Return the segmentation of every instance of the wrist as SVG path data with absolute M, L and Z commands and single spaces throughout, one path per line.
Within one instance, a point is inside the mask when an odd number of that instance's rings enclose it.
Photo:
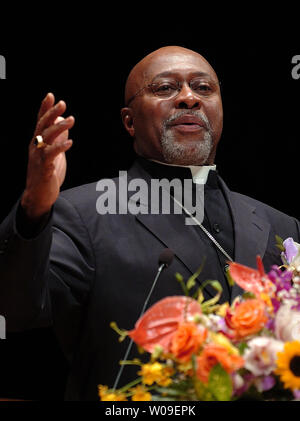
M 22 196 L 21 201 L 20 203 L 23 210 L 28 219 L 32 220 L 37 221 L 43 218 L 50 212 L 51 208 L 41 206 L 41 204 L 37 205 L 35 200 L 33 200 L 31 195 L 25 190 Z

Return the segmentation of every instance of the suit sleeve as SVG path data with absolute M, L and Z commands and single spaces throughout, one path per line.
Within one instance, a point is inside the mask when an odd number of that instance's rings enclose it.
M 94 257 L 90 237 L 79 213 L 69 200 L 60 197 L 55 204 L 49 218 L 48 222 L 34 238 L 24 238 L 17 229 L 18 203 L 0 226 L 0 314 L 6 318 L 7 331 L 20 331 L 25 329 L 52 325 L 66 353 L 70 353 L 78 335 L 83 320 L 85 308 L 94 279 L 95 272 Z

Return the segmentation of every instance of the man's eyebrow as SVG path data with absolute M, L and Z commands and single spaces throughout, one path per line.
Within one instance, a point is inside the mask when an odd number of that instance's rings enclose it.
M 180 75 L 180 72 L 174 71 L 164 71 L 166 72 L 162 72 L 156 75 L 155 76 L 153 79 L 154 80 L 158 78 L 164 77 L 168 77 L 173 76 Z M 191 73 L 193 77 L 206 77 L 212 80 L 214 80 L 213 79 L 210 74 L 200 71 L 196 71 Z

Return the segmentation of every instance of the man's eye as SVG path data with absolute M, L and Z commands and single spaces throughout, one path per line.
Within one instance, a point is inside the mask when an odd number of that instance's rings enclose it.
M 204 83 L 200 83 L 192 86 L 190 87 L 194 90 L 193 91 L 203 94 L 208 94 L 212 92 L 212 87 L 208 84 Z
M 154 91 L 156 94 L 161 95 L 166 95 L 172 93 L 177 90 L 177 86 L 170 84 L 165 84 L 167 83 L 155 86 Z

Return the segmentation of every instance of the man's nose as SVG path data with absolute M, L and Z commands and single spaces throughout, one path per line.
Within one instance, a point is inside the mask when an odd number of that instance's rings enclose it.
M 175 99 L 175 107 L 179 109 L 200 109 L 202 104 L 201 100 L 190 87 L 189 85 L 185 84 L 184 84 Z

